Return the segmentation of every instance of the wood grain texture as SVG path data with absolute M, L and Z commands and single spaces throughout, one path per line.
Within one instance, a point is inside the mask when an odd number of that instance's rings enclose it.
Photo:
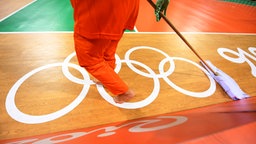
M 218 84 L 216 90 L 211 96 L 204 98 L 198 98 L 185 95 L 170 87 L 164 80 L 160 78 L 160 90 L 158 96 L 154 102 L 143 108 L 132 110 L 122 109 L 114 106 L 105 101 L 100 95 L 95 86 L 91 85 L 88 93 L 85 98 L 75 109 L 64 116 L 50 122 L 39 124 L 26 124 L 15 121 L 6 113 L 5 103 L 6 97 L 9 91 L 16 81 L 29 72 L 39 67 L 49 64 L 63 62 L 66 57 L 74 51 L 72 33 L 29 33 L 25 34 L 0 34 L 0 85 L 1 89 L 0 104 L 1 115 L 0 124 L 0 139 L 5 139 L 22 137 L 42 134 L 88 127 L 104 124 L 134 119 L 149 116 L 191 109 L 231 101 L 231 100 Z M 61 109 L 66 106 L 74 100 L 80 92 L 83 86 L 69 81 L 63 74 L 60 67 L 53 67 L 41 71 L 28 78 L 19 88 L 16 94 L 15 102 L 19 110 L 27 114 L 36 115 L 48 114 Z M 220 56 L 217 52 L 217 48 L 224 47 L 237 51 L 238 47 L 249 53 L 248 47 L 256 46 L 255 39 L 256 35 L 238 35 L 206 34 L 183 34 L 205 60 L 210 60 L 213 64 L 233 78 L 245 92 L 252 96 L 256 96 L 256 79 L 251 75 L 251 70 L 247 63 L 237 64 L 229 61 Z M 157 48 L 172 57 L 182 57 L 193 61 L 199 64 L 198 59 L 175 34 L 132 34 L 126 33 L 120 42 L 117 53 L 122 60 L 126 52 L 130 49 L 137 46 L 145 46 Z M 210 82 L 204 73 L 193 65 L 183 61 L 175 60 L 175 70 L 168 78 L 177 85 L 187 90 L 198 92 L 204 91 L 209 88 Z M 140 75 L 131 70 L 124 62 L 119 74 L 137 94 L 132 102 L 143 100 L 152 92 L 154 85 L 152 78 L 148 78 Z M 161 54 L 152 50 L 143 49 L 132 52 L 130 58 L 140 62 L 151 68 L 155 73 L 159 73 L 158 65 L 165 57 Z M 70 68 L 71 73 L 78 78 L 83 78 L 77 70 Z M 77 64 L 77 60 L 74 56 L 70 62 Z M 147 72 L 143 67 L 136 66 L 139 70 Z M 166 63 L 165 71 L 171 66 Z M 251 60 L 255 64 L 255 61 Z
M 16 11 L 30 3 L 34 1 L 35 0 L 1 0 L 0 3 L 0 20 L 11 14 Z

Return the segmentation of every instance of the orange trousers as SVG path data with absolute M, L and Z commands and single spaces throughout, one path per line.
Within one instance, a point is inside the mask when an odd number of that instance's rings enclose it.
M 75 46 L 76 53 L 80 66 L 84 67 L 89 73 L 100 81 L 112 94 L 117 95 L 122 94 L 128 91 L 128 87 L 126 83 L 122 80 L 114 70 L 115 66 L 115 54 L 116 50 L 119 40 L 97 39 L 88 39 L 78 34 L 74 34 Z
M 117 95 L 122 94 L 128 91 L 128 87 L 126 83 L 122 80 L 114 70 L 115 66 L 115 54 L 118 43 L 122 36 L 125 29 L 133 29 L 136 21 L 139 9 L 139 0 L 70 0 L 73 8 L 74 8 L 74 36 L 75 48 L 77 56 L 80 66 L 84 67 L 88 72 L 102 83 L 112 94 Z

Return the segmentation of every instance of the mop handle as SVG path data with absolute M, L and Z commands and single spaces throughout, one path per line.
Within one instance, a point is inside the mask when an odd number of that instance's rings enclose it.
M 200 56 L 194 49 L 190 44 L 183 36 L 175 27 L 167 18 L 164 14 L 163 15 L 161 11 L 160 14 L 160 15 L 167 23 L 176 33 L 183 41 L 193 52 L 201 61 L 204 65 L 205 63 L 205 67 L 206 65 L 208 69 L 209 68 L 210 71 L 215 75 L 217 75 L 209 65 L 208 67 L 208 65 Z M 152 0 L 147 0 L 151 5 L 155 10 L 156 8 L 156 6 Z

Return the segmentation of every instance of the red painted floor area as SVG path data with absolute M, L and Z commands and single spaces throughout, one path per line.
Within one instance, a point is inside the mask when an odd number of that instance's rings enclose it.
M 238 3 L 230 2 L 226 2 L 219 0 L 192 0 L 194 1 L 186 0 L 171 0 L 168 8 L 167 15 L 168 19 L 176 26 L 179 31 L 184 32 L 210 32 L 233 33 L 256 33 L 256 6 L 252 6 Z M 173 30 L 162 20 L 159 22 L 155 22 L 154 10 L 149 4 L 146 0 L 141 0 L 141 4 L 140 11 L 136 26 L 139 32 L 169 32 Z
M 174 113 L 165 114 L 157 116 L 144 118 L 128 121 L 93 127 L 56 133 L 17 139 L 0 141 L 0 143 L 45 143 L 76 144 L 80 143 L 109 144 L 117 143 L 124 144 L 135 144 L 139 143 L 152 144 L 159 143 L 163 144 L 182 143 L 194 144 L 198 143 L 217 144 L 235 143 L 240 144 L 244 143 L 251 144 L 256 141 L 255 132 L 256 134 L 256 97 L 251 97 L 251 98 L 219 104 L 211 106 L 200 108 Z

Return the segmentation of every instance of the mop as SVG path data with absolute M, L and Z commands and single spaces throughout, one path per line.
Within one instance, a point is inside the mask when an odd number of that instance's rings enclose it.
M 159 13 L 160 15 L 159 21 L 162 17 L 165 21 L 175 32 L 182 40 L 192 51 L 200 60 L 200 62 L 203 66 L 209 73 L 212 78 L 218 83 L 231 99 L 236 100 L 244 99 L 250 97 L 243 91 L 242 91 L 238 84 L 227 74 L 222 71 L 213 65 L 209 60 L 205 61 L 201 58 L 201 57 L 190 44 L 176 28 L 167 18 L 166 15 L 165 17 L 166 12 L 165 10 L 163 15 L 162 11 L 161 9 Z M 152 0 L 147 0 L 151 6 L 155 9 L 156 9 L 156 6 Z

